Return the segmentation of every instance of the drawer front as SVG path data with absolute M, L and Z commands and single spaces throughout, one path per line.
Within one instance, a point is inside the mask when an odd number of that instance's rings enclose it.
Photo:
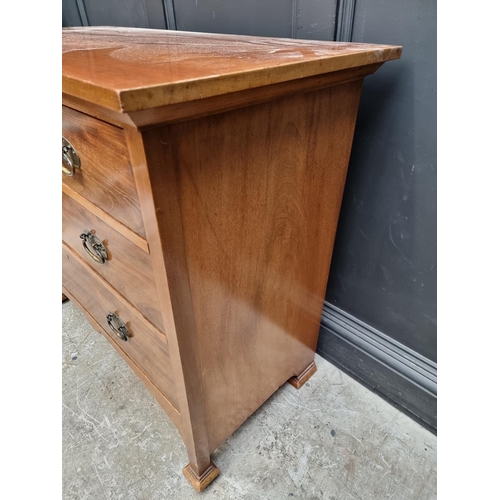
M 77 253 L 97 272 L 103 277 L 149 319 L 155 326 L 164 331 L 162 318 L 150 255 L 115 230 L 98 217 L 87 210 L 69 196 L 63 193 L 62 198 L 62 239 Z M 100 255 L 93 251 L 89 242 L 85 243 L 81 236 L 86 231 L 90 232 L 101 241 L 105 249 L 107 258 L 102 263 L 93 259 L 85 249 L 84 242 L 94 255 Z
M 69 142 L 76 152 L 80 161 L 80 168 L 74 168 L 74 175 L 70 176 L 63 174 L 63 183 L 87 199 L 141 236 L 145 237 L 145 233 L 136 186 L 124 132 L 119 128 L 63 106 L 63 137 Z
M 178 408 L 174 381 L 172 377 L 171 365 L 167 341 L 165 336 L 151 326 L 145 319 L 140 317 L 122 297 L 113 293 L 112 289 L 68 247 L 62 244 L 62 265 L 63 285 L 82 307 L 101 327 L 111 341 L 127 354 L 174 406 Z M 108 325 L 107 316 L 111 313 L 115 314 L 125 325 L 130 335 L 127 341 L 121 340 Z

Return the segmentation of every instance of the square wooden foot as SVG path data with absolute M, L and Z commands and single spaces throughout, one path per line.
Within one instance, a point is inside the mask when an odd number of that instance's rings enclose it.
M 291 385 L 297 389 L 300 389 L 309 379 L 317 370 L 314 360 L 302 373 L 296 376 L 291 377 L 288 381 Z
M 219 469 L 211 462 L 210 465 L 202 475 L 198 477 L 195 472 L 191 469 L 190 464 L 183 468 L 183 472 L 186 477 L 198 493 L 199 492 L 203 491 L 220 473 Z
M 62 294 L 62 302 L 66 302 L 65 301 L 69 300 L 67 296 L 63 293 Z

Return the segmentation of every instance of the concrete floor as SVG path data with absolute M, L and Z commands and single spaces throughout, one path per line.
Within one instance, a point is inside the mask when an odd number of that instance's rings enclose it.
M 125 500 L 188 499 L 333 499 L 337 500 L 362 499 L 424 500 L 436 498 L 436 437 L 320 357 L 316 359 L 318 371 L 299 392 L 286 383 L 211 456 L 222 472 L 204 493 L 197 495 L 180 472 L 187 461 L 184 446 L 174 425 L 110 344 L 89 325 L 84 315 L 69 301 L 63 307 L 63 499 L 121 499 Z

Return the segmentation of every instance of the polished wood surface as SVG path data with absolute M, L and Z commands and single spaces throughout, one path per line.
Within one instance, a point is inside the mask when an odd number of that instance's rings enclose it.
M 163 154 L 158 142 L 154 143 L 152 148 L 146 148 L 144 142 L 145 137 L 137 132 L 127 132 L 129 146 L 139 188 L 139 195 L 143 204 L 144 217 L 157 278 L 159 297 L 164 305 L 164 321 L 171 351 L 177 353 L 172 359 L 176 383 L 185 389 L 179 396 L 180 410 L 183 417 L 182 427 L 180 431 L 188 452 L 190 477 L 196 477 L 200 484 L 206 484 L 202 479 L 211 466 L 209 441 L 205 414 L 203 388 L 201 382 L 202 376 L 197 334 L 188 279 L 183 229 L 178 196 L 176 172 L 171 163 L 166 169 Z M 156 164 L 155 170 L 150 168 Z
M 75 169 L 75 175 L 71 177 L 62 174 L 63 182 L 73 190 L 93 203 L 141 236 L 145 236 L 141 213 L 125 138 L 121 129 L 63 106 L 63 128 L 62 135 L 70 142 L 77 152 L 81 161 L 81 168 Z
M 185 444 L 189 463 L 182 472 L 198 492 L 204 489 L 220 472 L 211 460 L 211 453 L 287 380 L 298 389 L 315 373 L 314 354 L 363 78 L 376 70 L 384 61 L 400 57 L 402 47 L 335 43 L 120 28 L 84 28 L 63 30 L 63 126 L 82 158 L 82 170 L 64 181 L 63 290 L 86 313 L 94 327 L 107 336 L 175 422 Z M 113 258 L 105 270 L 87 259 L 77 239 L 83 226 L 102 237 Z M 134 334 L 126 343 L 109 332 L 106 322 L 107 312 L 116 312 Z
M 131 338 L 126 341 L 118 340 L 117 344 L 141 369 L 170 401 L 174 407 L 178 409 L 175 384 L 172 378 L 170 363 L 170 356 L 167 341 L 164 335 L 153 327 L 145 318 L 121 297 L 101 278 L 65 244 L 62 244 L 63 287 L 75 297 L 84 309 L 101 327 L 110 337 L 116 336 L 108 326 L 106 318 L 109 312 L 113 312 L 125 323 L 131 334 Z
M 132 303 L 158 328 L 164 330 L 162 317 L 150 255 L 139 248 L 99 218 L 87 210 L 69 196 L 63 193 L 62 208 L 62 238 L 72 249 L 119 292 Z M 83 246 L 80 236 L 86 230 L 92 232 L 99 238 L 106 249 L 108 259 L 103 264 L 95 262 L 87 253 Z
M 72 28 L 63 30 L 63 92 L 117 111 L 129 112 L 215 96 L 370 64 L 379 63 L 400 57 L 402 47 L 351 43 L 334 43 L 317 41 L 185 32 L 179 31 L 123 28 L 95 27 L 91 28 Z
M 201 366 L 206 427 L 211 452 L 281 385 L 291 377 L 300 374 L 313 361 L 327 280 L 361 87 L 361 80 L 319 91 L 143 133 L 161 235 L 169 244 L 170 259 L 166 258 L 168 278 L 176 280 L 175 290 L 190 289 L 188 294 L 177 293 L 173 299 L 174 317 L 177 309 L 195 320 L 195 326 L 176 324 L 178 338 L 193 336 Z
M 183 473 L 188 480 L 190 482 L 197 492 L 201 492 L 218 476 L 220 472 L 218 468 L 211 462 L 201 476 L 194 470 L 190 464 L 183 468 Z
M 62 186 L 62 192 L 70 197 L 91 213 L 103 221 L 109 226 L 122 235 L 127 239 L 145 252 L 149 254 L 149 246 L 147 240 L 134 232 L 129 228 L 90 201 L 86 198 L 70 188 L 69 186 L 63 183 Z
M 126 115 L 136 129 L 142 130 L 160 125 L 168 124 L 206 116 L 211 114 L 218 113 L 282 98 L 298 93 L 303 93 L 330 87 L 336 83 L 357 80 L 374 72 L 382 63 L 377 63 L 356 68 L 352 68 L 324 75 L 319 75 L 299 80 L 289 81 L 228 94 L 218 95 L 207 99 L 184 102 L 129 113 Z
M 357 80 L 371 74 L 379 68 L 382 63 L 376 63 L 326 74 L 318 75 L 236 92 L 214 96 L 209 98 L 166 105 L 149 109 L 126 113 L 115 111 L 78 98 L 67 94 L 63 94 L 63 103 L 70 107 L 92 115 L 121 127 L 141 130 L 167 124 L 205 116 L 277 99 L 299 93 L 303 93 L 330 87 L 336 83 Z
M 299 389 L 317 372 L 317 368 L 314 361 L 304 369 L 301 373 L 290 378 L 288 381 L 291 385 L 297 389 Z

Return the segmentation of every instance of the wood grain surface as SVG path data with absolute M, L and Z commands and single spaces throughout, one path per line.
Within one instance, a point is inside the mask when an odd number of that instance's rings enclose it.
M 365 65 L 379 63 L 400 57 L 402 48 L 395 46 L 256 37 L 131 28 L 89 27 L 63 29 L 63 92 L 110 109 L 128 112 L 215 96 Z
M 212 467 L 205 413 L 201 366 L 189 286 L 181 215 L 176 184 L 176 173 L 171 164 L 165 164 L 161 144 L 157 143 L 146 153 L 143 134 L 127 130 L 127 139 L 135 172 L 154 269 L 159 297 L 162 304 L 163 318 L 169 343 L 173 371 L 178 390 L 179 407 L 182 417 L 181 434 L 187 449 L 190 477 L 202 478 Z M 168 226 L 164 226 L 165 232 L 161 231 L 159 225 L 161 221 L 168 221 Z M 156 175 L 151 175 L 153 165 Z
M 140 368 L 173 405 L 178 410 L 177 402 L 176 387 L 171 373 L 170 358 L 167 340 L 164 335 L 153 327 L 139 312 L 134 310 L 133 306 L 120 296 L 114 293 L 112 288 L 69 248 L 66 244 L 62 244 L 62 253 L 63 285 L 71 295 L 75 297 L 86 313 L 90 315 L 109 336 L 116 336 L 108 326 L 106 316 L 111 312 L 115 313 L 125 324 L 131 333 L 131 338 L 126 341 L 118 340 L 117 344 Z
M 143 133 L 160 233 L 166 249 L 167 276 L 175 280 L 176 291 L 188 287 L 189 292 L 178 294 L 172 301 L 175 315 L 194 316 L 195 325 L 176 323 L 177 335 L 190 351 L 197 350 L 196 358 L 201 365 L 205 417 L 211 452 L 225 439 L 286 380 L 306 369 L 313 361 L 334 239 L 350 151 L 361 87 L 360 80 L 324 90 L 149 131 Z
M 99 218 L 87 210 L 69 196 L 63 193 L 62 198 L 62 239 L 69 246 L 98 273 L 105 279 L 120 293 L 140 310 L 155 326 L 164 331 L 162 316 L 156 288 L 153 268 L 150 255 L 139 248 Z M 85 230 L 92 232 L 99 238 L 106 249 L 108 260 L 103 264 L 95 262 L 87 253 L 83 246 L 80 236 Z
M 89 212 L 105 222 L 109 226 L 119 233 L 145 252 L 149 254 L 149 246 L 147 240 L 143 237 L 134 232 L 128 227 L 123 224 L 83 196 L 72 189 L 67 185 L 63 183 L 62 186 L 62 192 L 74 200 Z
M 144 237 L 145 233 L 135 183 L 123 130 L 119 128 L 69 108 L 63 106 L 63 128 L 62 135 L 70 142 L 77 152 L 81 161 L 81 168 L 75 169 L 75 174 L 71 177 L 62 174 L 63 183 L 79 194 L 87 199 L 128 227 L 139 235 Z
M 382 63 L 377 63 L 338 71 L 331 73 L 318 75 L 230 93 L 197 100 L 165 105 L 154 108 L 125 113 L 112 110 L 67 94 L 63 94 L 63 103 L 70 107 L 99 118 L 120 127 L 138 130 L 143 130 L 161 125 L 183 121 L 257 104 L 289 96 L 294 94 L 314 91 L 329 87 L 333 85 L 359 79 L 371 74 L 379 68 Z

